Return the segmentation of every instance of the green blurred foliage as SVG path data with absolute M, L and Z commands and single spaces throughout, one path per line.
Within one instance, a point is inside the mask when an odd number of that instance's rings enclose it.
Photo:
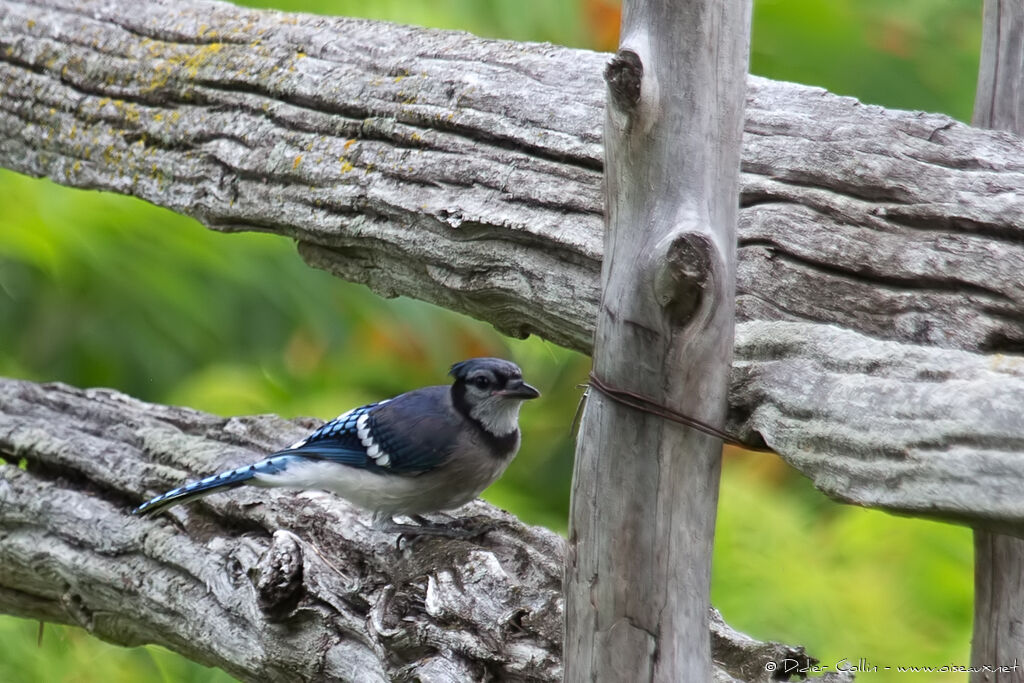
M 893 517 L 880 512 L 834 504 L 815 492 L 803 478 L 794 478 L 778 461 L 759 454 L 727 454 L 723 475 L 715 545 L 712 601 L 732 626 L 763 638 L 801 644 L 831 670 L 844 659 L 856 665 L 860 657 L 877 666 L 937 666 L 969 663 L 973 591 L 971 534 L 964 528 L 934 522 Z M 857 681 L 898 681 L 899 672 L 858 673 Z M 926 680 L 964 680 L 964 675 L 935 674 Z
M 265 412 L 328 418 L 349 407 L 425 384 L 442 382 L 449 363 L 477 354 L 512 357 L 545 395 L 523 409 L 524 449 L 505 476 L 485 497 L 526 519 L 565 532 L 572 458 L 569 427 L 590 361 L 536 339 L 511 341 L 484 324 L 408 299 L 384 301 L 365 290 L 304 266 L 289 241 L 263 234 L 219 235 L 179 216 L 128 198 L 71 190 L 0 171 L 0 375 L 62 381 L 81 386 L 111 386 L 148 400 L 186 405 L 226 415 Z M 830 503 L 773 457 L 730 453 L 725 460 L 714 564 L 713 600 L 733 625 L 756 636 L 804 644 L 826 664 L 862 658 L 880 666 L 967 663 L 972 593 L 970 531 Z M 943 112 L 969 119 L 980 44 L 980 4 L 975 0 L 756 0 L 750 70 L 761 75 L 817 85 L 876 104 Z M 314 0 L 308 1 L 256 0 L 249 5 L 392 20 L 517 40 L 537 40 L 606 50 L 614 48 L 619 13 L 615 0 Z M 126 649 L 103 644 L 78 629 L 47 625 L 42 647 L 36 648 L 37 624 L 4 616 L 0 621 L 0 681 L 228 681 L 232 678 L 155 647 Z M 895 682 L 899 674 L 863 674 L 858 680 Z
M 479 36 L 522 41 L 548 42 L 577 47 L 591 47 L 586 30 L 586 24 L 581 20 L 580 3 L 563 0 L 419 0 L 413 3 L 406 0 L 247 0 L 236 4 L 259 8 L 284 9 L 319 14 L 357 17 L 445 29 L 466 31 Z
M 981 43 L 981 2 L 977 0 L 808 0 L 756 0 L 751 53 L 751 72 L 773 78 L 821 86 L 839 94 L 850 95 L 869 103 L 895 108 L 943 112 L 967 122 L 971 119 Z

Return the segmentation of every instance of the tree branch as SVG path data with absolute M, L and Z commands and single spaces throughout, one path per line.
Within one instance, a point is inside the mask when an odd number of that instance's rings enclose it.
M 255 11 L 207 1 L 130 3 L 126 0 L 0 0 L 0 164 L 73 186 L 127 193 L 197 218 L 217 230 L 264 230 L 294 237 L 307 261 L 389 296 L 410 295 L 474 315 L 516 335 L 532 333 L 583 352 L 590 351 L 602 249 L 601 210 L 603 71 L 609 55 L 550 46 L 477 39 L 468 35 L 351 19 Z M 743 159 L 739 307 L 744 318 L 834 322 L 875 336 L 972 350 L 1013 351 L 1024 345 L 1024 285 L 1017 275 L 1023 268 L 1024 142 L 1006 134 L 969 128 L 942 115 L 884 110 L 814 88 L 750 77 Z M 999 261 L 984 257 L 999 248 Z
M 790 464 L 812 479 L 816 487 L 837 500 L 914 516 L 931 517 L 1021 535 L 1024 515 L 1020 453 L 1024 447 L 1019 407 L 1024 399 L 1024 361 L 1012 356 L 991 356 L 882 341 L 835 327 L 761 322 L 738 326 L 732 384 L 730 428 L 736 432 L 771 434 L 771 443 Z
M 0 612 L 82 626 L 98 637 L 123 645 L 158 643 L 205 664 L 220 667 L 243 680 L 510 680 L 555 681 L 561 678 L 561 583 L 564 540 L 547 530 L 528 526 L 479 500 L 462 511 L 491 519 L 499 528 L 476 541 L 422 539 L 396 547 L 394 536 L 371 530 L 369 517 L 329 494 L 241 488 L 178 508 L 157 519 L 132 518 L 127 511 L 143 498 L 201 474 L 248 461 L 307 432 L 312 424 L 267 416 L 225 419 L 187 409 L 147 404 L 110 390 L 83 390 L 0 379 L 0 456 L 9 461 L 0 468 Z M 719 680 L 765 680 L 768 661 L 809 662 L 801 649 L 753 640 L 728 628 L 716 614 L 712 626 Z

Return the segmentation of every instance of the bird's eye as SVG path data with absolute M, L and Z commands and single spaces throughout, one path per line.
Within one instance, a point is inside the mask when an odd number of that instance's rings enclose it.
M 489 378 L 485 376 L 477 376 L 471 380 L 473 385 L 481 389 L 485 389 L 489 387 L 491 382 Z

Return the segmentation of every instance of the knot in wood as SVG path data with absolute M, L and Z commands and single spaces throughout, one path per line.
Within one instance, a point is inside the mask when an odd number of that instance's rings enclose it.
M 274 535 L 271 546 L 263 556 L 256 568 L 257 573 L 255 585 L 257 596 L 257 604 L 269 621 L 274 622 L 284 621 L 294 612 L 303 594 L 303 560 L 301 548 L 293 534 L 279 529 Z
M 606 67 L 604 76 L 609 88 L 612 102 L 620 110 L 627 113 L 632 112 L 639 101 L 641 92 L 641 85 L 644 73 L 642 61 L 637 53 L 628 49 L 620 49 Z
M 673 237 L 664 252 L 661 261 L 656 267 L 653 286 L 656 299 L 674 326 L 682 326 L 690 322 L 701 306 L 705 292 L 710 286 L 713 269 L 712 260 L 714 245 L 706 234 L 691 232 L 684 232 Z

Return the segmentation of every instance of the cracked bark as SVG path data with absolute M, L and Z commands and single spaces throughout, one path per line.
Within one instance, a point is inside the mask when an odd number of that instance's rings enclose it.
M 308 432 L 309 420 L 288 421 L 272 416 L 221 418 L 188 409 L 148 404 L 110 390 L 86 390 L 0 379 L 0 457 L 25 465 L 0 464 L 0 612 L 81 626 L 100 638 L 123 645 L 157 643 L 245 680 L 360 681 L 421 680 L 510 680 L 553 681 L 561 679 L 563 539 L 549 531 L 524 524 L 479 500 L 461 512 L 488 517 L 498 528 L 477 541 L 422 539 L 396 549 L 394 536 L 371 530 L 371 519 L 330 494 L 242 488 L 209 497 L 152 520 L 129 516 L 130 508 L 148 496 L 214 470 L 249 461 Z M 767 661 L 808 662 L 802 649 L 751 640 L 712 615 L 711 628 L 717 662 L 716 681 L 762 680 Z

